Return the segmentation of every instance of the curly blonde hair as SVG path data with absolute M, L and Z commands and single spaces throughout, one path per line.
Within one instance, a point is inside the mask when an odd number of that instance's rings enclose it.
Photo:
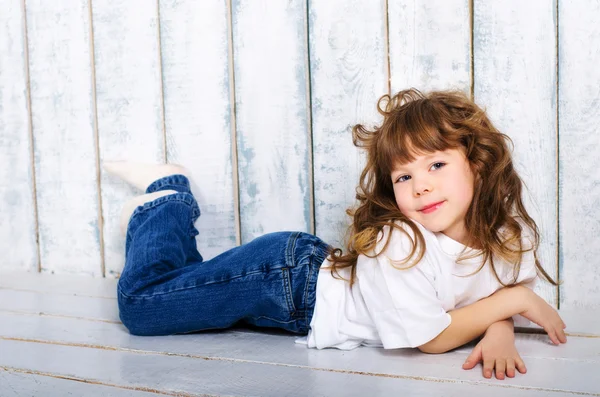
M 399 92 L 393 96 L 385 95 L 380 98 L 377 106 L 384 119 L 381 126 L 369 129 L 359 124 L 352 128 L 354 145 L 365 150 L 367 155 L 366 165 L 361 174 L 357 190 L 358 207 L 346 211 L 353 218 L 347 237 L 347 254 L 338 248 L 331 253 L 331 272 L 334 277 L 340 278 L 339 269 L 351 267 L 350 284 L 355 282 L 357 260 L 360 254 L 373 257 L 379 234 L 385 226 L 397 229 L 406 234 L 412 242 L 412 249 L 408 257 L 400 262 L 409 268 L 417 264 L 423 257 L 425 245 L 424 238 L 414 222 L 401 213 L 396 203 L 390 175 L 396 165 L 415 161 L 415 154 L 462 148 L 475 177 L 473 199 L 465 218 L 465 226 L 470 239 L 467 246 L 478 247 L 477 253 L 468 257 L 482 256 L 481 269 L 488 260 L 498 281 L 505 287 L 494 265 L 494 258 L 502 258 L 513 265 L 513 285 L 517 280 L 523 253 L 533 250 L 536 268 L 541 276 L 553 285 L 558 285 L 540 265 L 537 255 L 539 243 L 539 229 L 527 212 L 522 201 L 523 183 L 514 168 L 508 144 L 512 145 L 510 138 L 494 127 L 484 111 L 460 91 L 441 91 L 424 94 L 414 88 Z M 522 224 L 530 229 L 531 247 L 522 247 Z M 415 240 L 398 223 L 410 227 Z M 391 232 L 382 250 L 389 244 Z M 467 258 L 464 252 L 459 261 Z

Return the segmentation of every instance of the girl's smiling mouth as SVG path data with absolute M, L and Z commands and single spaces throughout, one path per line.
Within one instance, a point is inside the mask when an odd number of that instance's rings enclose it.
M 426 214 L 432 213 L 442 206 L 445 202 L 446 201 L 442 201 L 427 205 L 417 211 Z

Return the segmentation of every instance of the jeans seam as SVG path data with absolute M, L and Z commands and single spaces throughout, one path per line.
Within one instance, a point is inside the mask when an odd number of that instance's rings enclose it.
M 179 201 L 189 205 L 193 211 L 193 197 L 191 200 L 188 196 L 191 194 L 178 192 L 174 193 L 159 197 L 151 201 L 137 207 L 132 214 L 130 220 L 135 216 L 141 213 L 156 207 L 157 206 L 168 202 L 169 201 Z M 179 195 L 186 195 L 182 196 Z
M 291 316 L 297 311 L 293 302 L 293 293 L 291 285 L 290 269 L 295 268 L 295 251 L 296 243 L 299 238 L 302 234 L 299 232 L 295 232 L 291 234 L 288 240 L 285 253 L 286 269 L 288 271 L 283 271 L 282 275 L 284 279 L 284 286 L 287 304 Z
M 183 192 L 178 192 L 159 197 L 150 202 L 145 203 L 137 207 L 131 215 L 127 225 L 127 233 L 129 233 L 129 226 L 133 219 L 140 214 L 147 212 L 147 211 L 170 201 L 178 201 L 187 204 L 192 212 L 192 222 L 188 234 L 193 235 L 194 225 L 194 218 L 197 219 L 200 215 L 200 211 L 191 193 Z
M 289 238 L 285 254 L 286 264 L 288 268 L 292 268 L 295 267 L 295 255 L 294 255 L 296 243 L 301 233 L 297 232 L 294 232 Z
M 289 268 L 282 268 L 282 277 L 284 281 L 284 284 L 286 299 L 290 313 L 292 316 L 297 311 L 293 302 L 293 297 L 291 285 L 290 273 Z
M 202 284 L 197 284 L 193 286 L 171 290 L 166 292 L 156 293 L 149 295 L 129 295 L 121 291 L 119 291 L 124 297 L 136 299 L 138 298 L 142 299 L 151 298 L 157 296 L 164 295 L 187 290 L 204 286 L 216 284 L 229 282 L 233 280 L 252 275 L 266 273 L 260 269 L 259 271 L 250 272 L 223 280 L 215 281 Z
M 148 186 L 145 193 L 157 192 L 155 191 L 166 190 L 163 188 L 171 186 L 176 187 L 180 187 L 184 189 L 186 194 L 190 192 L 190 188 L 189 179 L 185 175 L 181 174 L 175 174 L 163 177 L 155 181 Z
M 304 316 L 305 324 L 308 328 L 308 315 L 309 309 L 307 305 L 308 305 L 308 296 L 309 284 L 310 284 L 312 280 L 311 278 L 313 270 L 314 255 L 316 250 L 316 246 L 317 244 L 318 243 L 314 242 L 312 251 L 310 255 L 309 260 L 308 273 L 307 282 L 305 286 L 304 297 L 304 307 L 305 305 Z
M 293 323 L 297 320 L 293 319 L 286 321 L 276 319 L 271 317 L 265 316 L 253 316 L 247 318 L 251 318 L 254 320 L 262 319 L 266 319 L 272 321 L 283 324 L 288 324 Z

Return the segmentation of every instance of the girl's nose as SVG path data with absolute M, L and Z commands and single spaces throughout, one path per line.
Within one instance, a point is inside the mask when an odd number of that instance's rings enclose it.
M 419 197 L 425 194 L 426 194 L 430 193 L 433 189 L 431 185 L 422 183 L 420 184 L 415 184 L 414 189 L 414 193 L 415 197 Z

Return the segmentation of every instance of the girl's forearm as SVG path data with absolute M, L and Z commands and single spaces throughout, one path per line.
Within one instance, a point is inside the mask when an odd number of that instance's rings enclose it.
M 420 350 L 427 353 L 443 353 L 453 349 L 471 341 L 484 333 L 492 324 L 509 318 L 524 311 L 525 309 L 526 292 L 522 286 L 514 286 L 516 287 L 503 288 L 487 298 L 482 299 L 470 305 L 448 312 L 452 319 L 451 324 L 441 333 L 435 338 L 426 344 L 419 346 Z
M 512 318 L 506 318 L 508 319 L 498 321 L 490 325 L 485 332 L 486 336 L 489 333 L 498 331 L 501 332 L 513 332 L 514 334 L 514 322 Z

